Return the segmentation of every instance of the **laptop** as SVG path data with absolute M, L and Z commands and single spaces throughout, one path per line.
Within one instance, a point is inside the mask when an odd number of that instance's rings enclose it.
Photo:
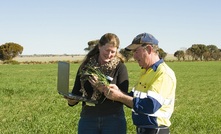
M 70 63 L 62 61 L 58 61 L 58 66 L 57 83 L 57 90 L 59 94 L 64 96 L 70 99 L 73 99 L 86 102 L 95 104 L 99 103 L 97 101 L 88 99 L 84 97 L 77 95 L 75 95 L 69 92 L 69 83 L 70 67 Z

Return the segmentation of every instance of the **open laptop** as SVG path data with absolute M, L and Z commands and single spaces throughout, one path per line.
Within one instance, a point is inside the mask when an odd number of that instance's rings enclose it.
M 80 101 L 84 101 L 90 103 L 96 104 L 99 102 L 92 100 L 91 100 L 81 96 L 75 95 L 69 92 L 69 82 L 70 68 L 70 64 L 68 62 L 60 61 L 58 62 L 58 66 L 57 83 L 57 87 L 58 93 L 71 99 L 79 100 Z

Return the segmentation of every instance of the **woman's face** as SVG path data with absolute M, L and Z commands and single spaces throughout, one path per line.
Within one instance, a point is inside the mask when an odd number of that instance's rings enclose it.
M 116 47 L 111 44 L 107 44 L 109 43 L 105 44 L 104 46 L 99 46 L 99 52 L 100 50 L 99 59 L 99 63 L 100 61 L 102 65 L 103 64 L 110 61 L 110 60 L 116 56 L 117 51 L 117 47 Z

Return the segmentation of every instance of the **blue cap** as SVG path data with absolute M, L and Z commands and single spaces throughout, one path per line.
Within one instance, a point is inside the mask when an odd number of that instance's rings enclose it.
M 138 35 L 133 39 L 133 40 L 131 44 L 125 48 L 125 50 L 129 50 L 130 51 L 134 50 L 140 46 L 144 45 L 142 44 L 147 44 L 158 45 L 158 40 L 152 35 L 148 33 L 142 33 Z

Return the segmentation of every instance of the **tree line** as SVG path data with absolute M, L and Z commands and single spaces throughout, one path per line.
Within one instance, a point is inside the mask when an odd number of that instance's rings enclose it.
M 212 60 L 221 60 L 221 49 L 220 49 L 215 45 L 211 45 L 197 44 L 193 44 L 191 47 L 185 50 L 178 50 L 174 53 L 174 57 L 175 57 L 179 60 L 177 61 L 184 60 L 182 61 L 189 60 L 195 60 L 195 61 L 199 60 L 203 61 L 203 60 L 207 61 Z M 129 51 L 125 51 L 124 49 L 120 49 L 119 53 L 120 52 L 125 58 L 127 62 L 129 60 L 133 57 L 133 53 Z M 93 40 L 88 42 L 88 47 L 84 49 L 86 51 L 90 51 L 97 43 L 98 45 L 99 40 Z M 159 48 L 158 53 L 160 58 L 164 59 L 167 55 L 167 53 L 161 48 Z
M 184 60 L 182 61 L 188 60 L 192 60 L 196 61 L 198 60 L 203 61 L 203 60 L 207 61 L 214 60 L 216 61 L 221 59 L 221 49 L 220 49 L 215 45 L 211 45 L 197 44 L 193 44 L 191 47 L 185 50 L 179 50 L 174 53 L 174 56 L 179 60 L 177 61 Z
M 189 60 L 195 60 L 195 61 L 199 60 L 203 61 L 203 60 L 207 61 L 212 60 L 220 60 L 221 58 L 221 49 L 220 49 L 215 45 L 194 44 L 193 44 L 191 47 L 185 50 L 177 50 L 174 54 L 174 55 L 178 60 L 179 61 L 184 60 L 182 61 Z M 11 60 L 22 53 L 23 51 L 23 47 L 16 43 L 10 42 L 8 43 L 2 44 L 0 47 L 0 60 L 4 61 L 7 60 Z M 126 61 L 127 61 L 133 58 L 133 53 L 129 51 L 125 51 L 124 49 L 120 49 L 119 53 L 124 57 Z M 83 50 L 87 51 L 90 51 L 94 46 L 98 44 L 99 40 L 93 40 L 88 42 L 88 47 Z M 161 48 L 160 47 L 158 51 L 159 57 L 164 59 L 167 55 L 167 53 Z

